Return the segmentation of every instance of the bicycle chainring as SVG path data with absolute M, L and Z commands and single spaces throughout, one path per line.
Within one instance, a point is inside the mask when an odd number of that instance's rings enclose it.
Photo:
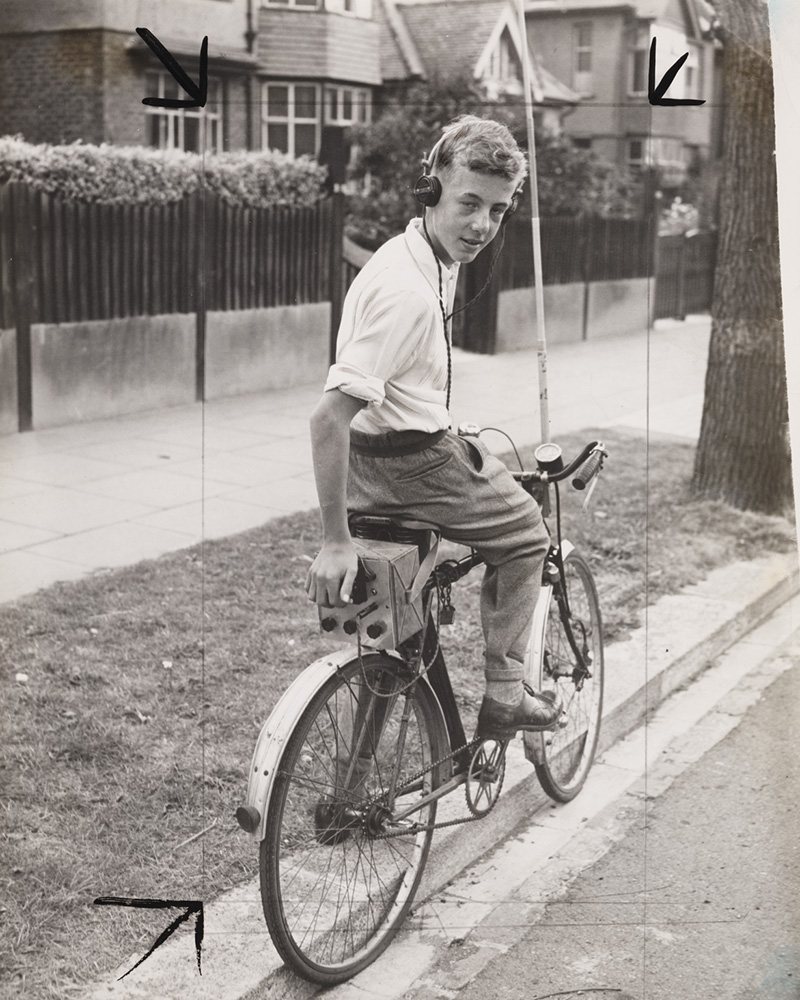
M 474 817 L 479 818 L 488 814 L 494 806 L 502 788 L 505 772 L 507 740 L 498 741 L 491 739 L 481 741 L 472 755 L 465 784 L 465 795 L 468 808 Z

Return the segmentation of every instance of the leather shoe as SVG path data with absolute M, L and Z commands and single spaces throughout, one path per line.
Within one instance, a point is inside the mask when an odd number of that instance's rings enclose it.
M 526 684 L 521 702 L 514 706 L 499 702 L 485 696 L 479 712 L 477 728 L 478 739 L 512 739 L 518 731 L 537 732 L 558 729 L 562 708 L 554 691 L 546 691 L 534 693 Z

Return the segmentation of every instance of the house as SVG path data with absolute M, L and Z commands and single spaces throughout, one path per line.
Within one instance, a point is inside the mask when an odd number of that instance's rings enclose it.
M 705 0 L 526 0 L 526 21 L 529 39 L 534 42 L 542 65 L 577 91 L 583 99 L 564 123 L 564 130 L 579 147 L 591 149 L 605 159 L 637 173 L 654 167 L 661 189 L 677 189 L 690 173 L 698 173 L 704 164 L 718 156 L 718 49 L 709 34 L 712 12 Z M 668 97 L 706 100 L 705 106 L 652 107 L 648 100 L 648 77 L 651 40 L 656 39 L 656 81 L 685 52 L 689 56 L 669 88 Z
M 137 14 L 126 0 L 50 0 L 45 4 L 29 4 L 21 0 L 0 0 L 0 133 L 20 134 L 30 142 L 64 143 L 77 140 L 200 151 L 276 148 L 293 155 L 318 154 L 326 125 L 335 129 L 370 120 L 373 90 L 381 84 L 377 23 L 372 16 L 372 0 L 177 0 L 150 6 L 148 15 Z M 136 31 L 137 26 L 149 29 L 196 81 L 202 37 L 208 36 L 208 95 L 205 109 L 151 107 L 141 103 L 145 97 L 186 99 L 186 95 Z
M 381 26 L 380 44 L 381 74 L 385 90 L 392 93 L 417 80 L 471 80 L 481 87 L 490 101 L 503 97 L 523 99 L 523 45 L 520 34 L 517 9 L 511 0 L 377 0 L 376 16 Z M 580 101 L 580 95 L 547 70 L 537 59 L 531 42 L 529 46 L 532 98 L 538 123 L 550 130 L 560 131 L 562 117 Z
M 307 154 L 331 161 L 349 125 L 370 123 L 379 96 L 414 80 L 466 74 L 483 86 L 488 98 L 522 95 L 521 43 L 516 10 L 510 0 L 436 0 L 420 3 L 391 0 L 176 0 L 152 6 L 148 15 L 136 14 L 125 0 L 48 0 L 47 4 L 29 4 L 21 0 L 0 0 L 0 133 L 21 134 L 28 142 L 67 143 L 77 140 L 195 151 L 278 149 L 293 156 Z M 164 108 L 142 104 L 144 97 L 183 99 L 187 96 L 135 29 L 150 30 L 196 81 L 202 37 L 208 36 L 208 94 L 205 108 Z M 564 114 L 580 97 L 532 57 L 533 91 L 538 117 L 555 129 Z

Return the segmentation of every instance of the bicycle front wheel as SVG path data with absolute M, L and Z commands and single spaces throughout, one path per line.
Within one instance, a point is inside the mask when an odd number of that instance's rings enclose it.
M 588 565 L 582 556 L 573 550 L 564 561 L 565 590 L 560 581 L 554 584 L 546 628 L 543 658 L 539 667 L 539 690 L 556 690 L 566 712 L 566 726 L 553 732 L 534 734 L 534 739 L 539 741 L 534 763 L 538 778 L 545 792 L 556 801 L 567 802 L 575 797 L 585 782 L 593 761 L 599 736 L 603 702 L 604 663 L 601 616 L 595 583 Z
M 332 985 L 350 978 L 371 963 L 387 947 L 411 905 L 427 860 L 437 803 L 421 801 L 440 783 L 440 762 L 448 750 L 440 709 L 426 683 L 416 682 L 401 662 L 378 652 L 348 662 L 314 696 L 287 742 L 272 795 L 260 857 L 261 888 L 265 917 L 274 944 L 284 961 L 299 975 L 317 984 Z

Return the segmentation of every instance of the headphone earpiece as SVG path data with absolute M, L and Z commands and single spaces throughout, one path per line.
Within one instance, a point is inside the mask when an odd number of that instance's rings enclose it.
M 511 202 L 502 219 L 501 225 L 505 225 L 511 217 L 517 210 L 519 206 L 520 196 L 520 192 L 518 189 L 512 197 Z
M 442 186 L 438 177 L 432 176 L 426 173 L 419 177 L 414 186 L 414 194 L 417 201 L 426 207 L 432 207 L 439 203 L 442 193 Z
M 426 207 L 432 207 L 439 203 L 442 193 L 442 187 L 440 179 L 430 174 L 435 163 L 439 148 L 444 138 L 443 135 L 436 143 L 428 156 L 423 158 L 423 173 L 416 181 L 413 189 L 415 197 L 419 203 Z

